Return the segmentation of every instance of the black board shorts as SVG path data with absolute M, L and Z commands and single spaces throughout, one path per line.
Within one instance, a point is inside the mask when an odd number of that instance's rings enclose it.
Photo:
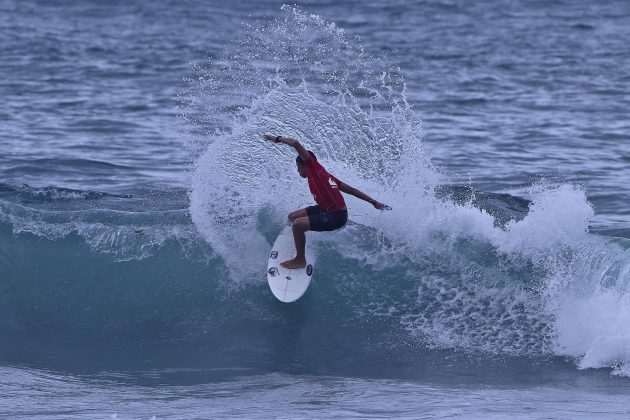
M 331 231 L 339 229 L 346 224 L 348 217 L 347 209 L 341 210 L 329 213 L 324 213 L 318 205 L 306 207 L 306 211 L 308 216 L 311 231 Z

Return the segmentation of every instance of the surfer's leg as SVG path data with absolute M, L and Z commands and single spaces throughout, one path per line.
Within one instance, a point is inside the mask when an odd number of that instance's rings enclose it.
M 303 208 L 290 213 L 289 212 L 288 218 L 290 222 L 292 222 L 301 217 L 305 217 L 309 214 L 307 214 L 307 209 L 305 208 Z
M 289 269 L 301 268 L 306 266 L 305 253 L 305 232 L 310 229 L 310 225 L 308 217 L 300 217 L 293 221 L 292 229 L 296 248 L 296 258 L 281 263 L 282 266 Z

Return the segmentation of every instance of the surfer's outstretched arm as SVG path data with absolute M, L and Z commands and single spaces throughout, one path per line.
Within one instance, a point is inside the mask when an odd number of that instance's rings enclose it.
M 307 150 L 304 148 L 298 140 L 292 138 L 280 136 L 275 136 L 270 134 L 266 134 L 262 137 L 266 140 L 276 143 L 283 143 L 295 148 L 302 160 L 304 162 L 308 161 L 311 157 Z
M 371 204 L 377 209 L 382 210 L 391 210 L 391 207 L 376 200 L 359 190 L 343 182 L 339 181 L 338 185 L 340 190 L 341 191 L 354 196 Z

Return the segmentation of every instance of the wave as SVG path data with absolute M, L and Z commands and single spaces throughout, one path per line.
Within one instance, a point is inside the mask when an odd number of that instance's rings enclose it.
M 482 192 L 451 182 L 443 169 L 435 166 L 422 140 L 419 114 L 406 102 L 404 78 L 383 61 L 370 56 L 334 24 L 285 6 L 283 17 L 267 26 L 252 29 L 248 39 L 240 41 L 228 75 L 222 63 L 199 67 L 184 98 L 191 137 L 205 132 L 205 138 L 192 141 L 196 159 L 189 188 L 130 197 L 56 188 L 42 189 L 4 185 L 0 188 L 1 312 L 3 333 L 53 331 L 59 336 L 66 332 L 189 343 L 208 337 L 214 340 L 236 337 L 225 349 L 246 348 L 244 358 L 279 347 L 304 350 L 339 345 L 342 351 L 375 354 L 403 349 L 417 351 L 462 349 L 469 353 L 533 357 L 570 356 L 580 368 L 611 367 L 615 374 L 628 375 L 630 338 L 627 334 L 630 264 L 628 240 L 590 234 L 589 221 L 595 213 L 582 188 L 570 184 L 552 183 L 533 185 L 524 198 L 502 193 Z M 259 136 L 267 131 L 301 138 L 334 175 L 393 206 L 392 212 L 380 212 L 357 200 L 349 199 L 350 222 L 344 230 L 325 234 L 311 233 L 318 259 L 314 283 L 305 297 L 293 305 L 279 305 L 267 290 L 263 272 L 271 242 L 285 223 L 287 212 L 310 203 L 306 187 L 294 171 L 292 150 L 263 143 Z M 309 331 L 296 338 L 295 331 Z
M 43 211 L 0 201 L 0 264 L 2 271 L 2 335 L 26 333 L 30 339 L 68 336 L 117 337 L 129 341 L 175 340 L 186 345 L 203 340 L 223 340 L 236 334 L 280 334 L 277 339 L 298 326 L 314 333 L 302 346 L 324 346 L 329 339 L 348 352 L 369 341 L 370 345 L 359 353 L 376 358 L 389 351 L 395 357 L 413 341 L 419 358 L 429 350 L 464 349 L 468 352 L 531 357 L 557 355 L 575 357 L 580 368 L 612 366 L 616 374 L 626 374 L 625 329 L 630 244 L 619 238 L 609 238 L 587 233 L 574 219 L 567 219 L 568 208 L 578 215 L 589 208 L 580 189 L 564 186 L 539 190 L 529 201 L 503 194 L 478 193 L 468 187 L 440 187 L 442 210 L 449 210 L 422 243 L 408 244 L 386 232 L 353 220 L 343 231 L 326 234 L 313 234 L 318 260 L 316 279 L 305 297 L 295 305 L 279 305 L 268 291 L 263 274 L 265 258 L 256 262 L 257 274 L 246 282 L 237 284 L 228 260 L 200 238 L 192 221 L 179 210 L 144 214 L 98 209 Z M 281 226 L 268 209 L 261 209 L 256 217 L 265 253 Z M 509 221 L 491 217 L 491 213 L 506 215 L 506 208 L 514 215 Z M 130 208 L 135 198 L 124 198 Z M 446 197 L 459 196 L 459 204 Z M 355 331 L 348 336 L 348 325 Z

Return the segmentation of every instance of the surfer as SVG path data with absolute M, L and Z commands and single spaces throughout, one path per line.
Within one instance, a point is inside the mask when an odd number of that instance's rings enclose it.
M 302 268 L 306 265 L 305 254 L 305 232 L 309 230 L 318 231 L 333 231 L 339 229 L 345 225 L 348 217 L 346 204 L 341 192 L 345 192 L 370 203 L 378 210 L 392 209 L 390 207 L 372 198 L 366 194 L 346 184 L 327 172 L 325 168 L 318 162 L 314 152 L 305 149 L 297 139 L 266 134 L 262 137 L 268 141 L 287 144 L 295 149 L 299 153 L 296 159 L 297 169 L 300 176 L 308 179 L 309 188 L 315 200 L 316 205 L 297 210 L 287 215 L 291 222 L 296 251 L 296 258 L 281 263 L 282 266 L 288 269 Z

